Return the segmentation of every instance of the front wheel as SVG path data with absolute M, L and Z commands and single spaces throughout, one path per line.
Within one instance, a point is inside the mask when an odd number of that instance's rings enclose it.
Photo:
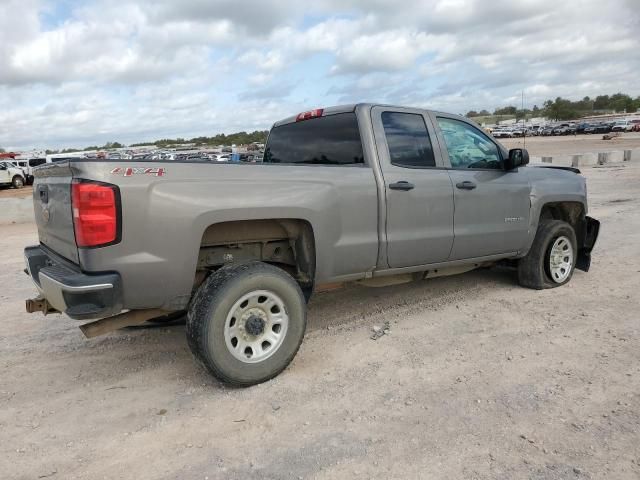
M 541 220 L 529 253 L 518 262 L 518 275 L 519 283 L 523 286 L 536 289 L 554 288 L 565 284 L 570 281 L 575 268 L 577 252 L 576 235 L 571 225 L 563 221 L 557 220 Z
M 18 175 L 15 175 L 12 180 L 12 184 L 14 188 L 22 188 L 24 185 L 24 179 Z
M 303 294 L 298 284 L 288 273 L 274 266 L 260 262 L 253 262 L 245 264 L 226 266 L 211 274 L 199 288 L 188 312 L 186 330 L 189 346 L 195 357 L 217 378 L 225 382 L 240 386 L 249 386 L 269 380 L 283 371 L 295 356 L 301 344 L 306 326 L 306 306 Z

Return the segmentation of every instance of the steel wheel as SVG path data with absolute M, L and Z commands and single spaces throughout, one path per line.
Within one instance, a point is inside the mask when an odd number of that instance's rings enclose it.
M 549 257 L 549 270 L 551 278 L 554 282 L 559 284 L 564 282 L 572 272 L 574 260 L 574 256 L 573 247 L 570 240 L 564 236 L 559 236 L 554 242 L 550 250 Z
M 227 316 L 224 329 L 225 343 L 230 353 L 237 359 L 245 363 L 257 363 L 265 360 L 275 353 L 281 345 L 286 335 L 289 323 L 289 319 L 282 299 L 273 292 L 265 290 L 257 290 L 244 295 L 233 305 Z

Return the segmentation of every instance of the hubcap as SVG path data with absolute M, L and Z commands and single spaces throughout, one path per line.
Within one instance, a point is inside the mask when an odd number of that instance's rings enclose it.
M 557 283 L 563 283 L 568 277 L 572 270 L 574 259 L 573 248 L 569 239 L 562 235 L 555 240 L 551 248 L 549 258 L 549 267 L 552 280 Z
M 234 303 L 227 316 L 224 329 L 225 343 L 230 353 L 237 359 L 245 363 L 257 363 L 265 360 L 275 353 L 282 344 L 287 332 L 289 320 L 282 299 L 273 292 L 265 290 L 258 290 L 246 294 Z

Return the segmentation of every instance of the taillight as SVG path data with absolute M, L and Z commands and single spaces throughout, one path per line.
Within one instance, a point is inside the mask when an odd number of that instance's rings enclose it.
M 323 109 L 316 109 L 298 114 L 296 118 L 296 122 L 297 122 L 314 118 L 321 117 L 323 113 Z
M 74 180 L 71 187 L 72 199 L 72 206 L 76 243 L 78 247 L 95 247 L 113 243 L 119 240 L 119 193 L 117 187 L 113 185 Z

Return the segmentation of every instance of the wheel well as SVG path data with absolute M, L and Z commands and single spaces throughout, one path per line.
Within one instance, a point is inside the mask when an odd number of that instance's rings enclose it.
M 196 288 L 210 272 L 230 263 L 243 263 L 256 260 L 275 265 L 291 274 L 298 282 L 306 295 L 312 291 L 315 274 L 315 243 L 312 226 L 306 221 L 298 219 L 261 219 L 224 222 L 211 225 L 205 229 L 200 242 L 195 283 Z
M 540 215 L 540 220 L 547 219 L 561 220 L 570 224 L 573 228 L 578 239 L 582 238 L 581 231 L 583 227 L 583 220 L 585 215 L 584 206 L 578 202 L 556 202 L 545 204 L 542 209 Z

